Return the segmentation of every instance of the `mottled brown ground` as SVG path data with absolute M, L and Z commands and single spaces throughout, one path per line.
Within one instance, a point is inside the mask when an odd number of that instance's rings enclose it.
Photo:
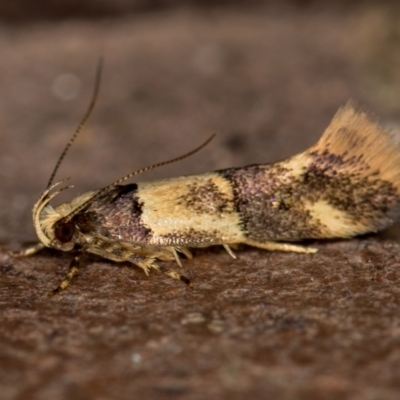
M 71 256 L 47 251 L 31 258 L 17 259 L 7 255 L 7 251 L 35 238 L 30 215 L 32 204 L 44 188 L 57 157 L 88 104 L 98 55 L 103 54 L 106 60 L 102 90 L 95 113 L 57 176 L 72 176 L 75 194 L 104 185 L 130 170 L 178 155 L 198 145 L 212 132 L 218 132 L 217 140 L 193 158 L 142 177 L 162 177 L 277 159 L 305 149 L 316 141 L 338 107 L 351 97 L 380 115 L 383 123 L 398 131 L 400 116 L 400 48 L 399 10 L 388 3 L 358 2 L 350 8 L 300 1 L 276 6 L 255 2 L 249 7 L 234 5 L 201 8 L 168 7 L 145 13 L 115 13 L 108 19 L 31 20 L 28 25 L 0 25 L 0 242 L 0 399 L 202 399 L 206 398 L 255 399 L 396 399 L 400 397 L 400 248 L 396 229 L 379 236 L 334 243 L 311 243 L 321 250 L 315 255 L 271 253 L 245 248 L 234 261 L 221 249 L 198 251 L 194 259 L 183 263 L 194 284 L 193 290 L 156 272 L 147 278 L 141 270 L 92 258 L 65 293 L 52 299 L 46 296 L 65 274 Z

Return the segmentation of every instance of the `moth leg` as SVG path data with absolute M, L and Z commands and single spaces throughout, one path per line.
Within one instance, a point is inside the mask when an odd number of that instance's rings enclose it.
M 50 291 L 50 295 L 54 295 L 58 294 L 67 288 L 69 284 L 73 278 L 79 271 L 80 257 L 81 259 L 82 254 L 77 254 L 73 259 L 70 264 L 67 274 L 63 280 L 61 282 L 58 287 L 51 292 Z
M 311 254 L 316 253 L 319 249 L 304 246 L 300 245 L 296 245 L 287 243 L 273 242 L 258 242 L 250 240 L 246 240 L 245 244 L 256 247 L 271 251 L 282 251 L 286 252 L 307 253 Z
M 179 280 L 183 282 L 189 286 L 192 286 L 190 279 L 180 274 L 175 271 L 168 271 L 164 266 L 159 266 L 155 263 L 155 259 L 152 257 L 147 257 L 147 258 L 136 256 L 138 255 L 133 255 L 127 260 L 143 269 L 147 276 L 151 268 L 158 270 L 167 276 L 173 279 Z
M 224 249 L 225 249 L 230 256 L 234 259 L 236 259 L 237 258 L 235 254 L 233 252 L 229 245 L 225 244 L 223 244 Z
M 137 254 L 133 254 L 125 261 L 128 261 L 134 264 L 142 269 L 148 277 L 150 269 L 160 270 L 159 266 L 155 263 L 155 258 L 151 257 L 142 257 L 135 255 Z
M 189 285 L 190 285 L 190 280 L 186 277 L 174 271 L 167 271 L 164 267 L 160 268 L 156 263 L 156 259 L 167 260 L 172 260 L 175 258 L 179 265 L 181 265 L 177 251 L 181 252 L 188 256 L 192 256 L 188 249 L 184 248 L 173 248 L 175 247 L 161 249 L 159 248 L 148 248 L 132 247 L 118 243 L 112 243 L 104 241 L 99 241 L 97 244 L 87 248 L 88 253 L 89 252 L 117 262 L 127 261 L 141 268 L 148 276 L 151 269 L 159 270 L 171 278 L 180 280 Z
M 172 251 L 176 261 L 180 268 L 184 268 L 182 266 L 182 264 L 177 251 L 174 247 L 172 247 Z
M 187 247 L 176 247 L 177 250 L 183 254 L 189 259 L 192 259 L 193 257 L 192 253 L 190 251 Z
M 162 273 L 169 277 L 173 279 L 179 280 L 184 283 L 190 287 L 192 287 L 193 286 L 190 279 L 183 275 L 182 275 L 175 271 L 169 271 L 165 268 L 162 266 L 158 268 Z
M 19 251 L 13 252 L 10 253 L 14 256 L 20 257 L 25 256 L 29 256 L 34 254 L 47 247 L 40 242 L 39 242 L 35 244 L 30 246 L 25 249 Z

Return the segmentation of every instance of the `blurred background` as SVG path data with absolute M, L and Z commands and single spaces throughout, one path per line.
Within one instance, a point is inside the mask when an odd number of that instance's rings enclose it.
M 63 198 L 68 199 L 87 190 L 100 187 L 135 169 L 176 156 L 193 148 L 215 131 L 217 138 L 205 150 L 187 160 L 144 175 L 141 180 L 193 173 L 250 163 L 270 162 L 303 150 L 316 141 L 340 105 L 352 98 L 380 117 L 381 123 L 396 130 L 400 120 L 400 5 L 393 1 L 314 1 L 310 0 L 248 1 L 116 0 L 112 1 L 82 0 L 35 1 L 3 0 L 0 5 L 0 242 L 21 242 L 35 239 L 31 221 L 31 208 L 45 186 L 59 155 L 87 108 L 92 92 L 96 65 L 100 56 L 105 58 L 101 89 L 94 113 L 60 169 L 58 178 L 71 177 L 76 187 Z

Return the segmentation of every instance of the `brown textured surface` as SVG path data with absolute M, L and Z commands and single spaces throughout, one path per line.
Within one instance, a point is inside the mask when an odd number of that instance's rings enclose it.
M 15 261 L 2 254 L 2 283 L 1 378 L 2 398 L 118 398 L 186 398 L 195 399 L 225 396 L 232 398 L 278 398 L 369 398 L 398 399 L 400 362 L 399 333 L 399 280 L 400 246 L 396 243 L 364 239 L 336 244 L 322 244 L 317 255 L 282 254 L 245 250 L 234 263 L 225 252 L 198 252 L 194 260 L 185 264 L 195 284 L 194 290 L 156 273 L 148 278 L 141 271 L 97 261 L 85 269 L 64 294 L 50 300 L 46 295 L 63 276 L 68 259 L 49 252 L 33 258 Z
M 195 283 L 194 290 L 154 272 L 148 279 L 141 270 L 93 259 L 65 293 L 50 300 L 46 295 L 64 275 L 71 255 L 47 251 L 29 259 L 14 259 L 6 251 L 34 238 L 30 215 L 31 206 L 47 182 L 51 169 L 62 147 L 86 107 L 90 94 L 96 60 L 100 53 L 107 58 L 100 98 L 94 115 L 57 176 L 72 176 L 76 194 L 104 185 L 132 169 L 178 155 L 198 145 L 214 130 L 220 134 L 215 142 L 193 158 L 143 177 L 163 177 L 276 159 L 298 152 L 316 141 L 338 107 L 352 97 L 380 115 L 382 121 L 398 129 L 400 83 L 398 10 L 393 6 L 361 2 L 350 10 L 285 2 L 280 6 L 265 6 L 173 9 L 104 20 L 71 20 L 0 27 L 0 144 L 0 239 L 3 243 L 0 253 L 0 394 L 2 399 L 95 399 L 170 398 L 397 399 L 400 394 L 400 342 L 399 245 L 386 237 L 397 235 L 395 230 L 379 237 L 332 243 L 311 243 L 321 250 L 315 255 L 284 254 L 245 249 L 233 261 L 222 249 L 198 251 L 192 261 L 184 261 L 186 272 Z M 78 81 L 77 96 L 71 101 L 64 101 L 72 87 Z

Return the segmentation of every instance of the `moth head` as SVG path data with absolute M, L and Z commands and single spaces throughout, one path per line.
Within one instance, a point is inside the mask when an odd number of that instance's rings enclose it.
M 47 247 L 53 248 L 64 251 L 68 251 L 72 250 L 81 237 L 81 235 L 75 223 L 73 218 L 69 218 L 77 209 L 90 200 L 96 192 L 89 192 L 75 198 L 70 202 L 66 202 L 59 205 L 54 208 L 48 203 L 62 191 L 72 187 L 73 186 L 66 186 L 54 192 L 50 191 L 64 181 L 60 181 L 52 185 L 43 193 L 34 206 L 32 212 L 33 221 L 36 232 L 41 242 Z

